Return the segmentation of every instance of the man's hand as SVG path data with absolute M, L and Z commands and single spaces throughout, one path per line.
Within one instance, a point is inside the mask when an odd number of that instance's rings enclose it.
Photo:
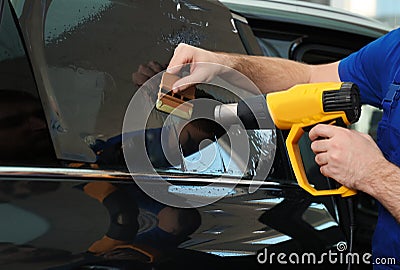
M 371 185 L 370 181 L 376 180 L 375 176 L 383 162 L 387 162 L 380 150 L 370 136 L 356 131 L 330 125 L 319 124 L 310 131 L 309 136 L 312 141 L 311 147 L 316 155 L 315 160 L 320 167 L 321 174 L 334 179 L 349 188 L 362 190 L 366 192 Z
M 382 153 L 371 137 L 356 131 L 329 125 L 325 125 L 319 124 L 310 131 L 309 136 L 312 141 L 311 148 L 316 154 L 315 161 L 320 165 L 321 173 L 326 176 L 334 179 L 349 188 L 357 189 L 369 194 L 381 202 L 384 207 L 400 222 L 400 202 L 398 199 L 400 195 L 400 187 L 399 183 L 400 175 L 400 168 L 386 160 Z M 326 139 L 320 140 L 321 137 Z
M 184 77 L 174 83 L 173 88 L 174 93 L 181 91 L 192 85 L 199 83 L 208 83 L 217 75 L 223 72 L 224 67 L 221 65 L 227 65 L 227 59 L 224 54 L 216 53 L 181 43 L 176 48 L 166 71 L 174 74 L 178 73 L 185 64 L 190 64 L 190 75 Z

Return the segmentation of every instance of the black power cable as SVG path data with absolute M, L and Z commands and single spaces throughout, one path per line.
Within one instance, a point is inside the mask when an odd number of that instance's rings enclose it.
M 350 196 L 345 199 L 345 201 L 348 209 L 349 217 L 349 244 L 348 253 L 352 253 L 353 251 L 353 244 L 355 231 L 356 227 L 355 216 L 355 210 L 353 196 Z M 347 269 L 350 270 L 351 270 L 352 266 L 351 262 L 349 260 Z

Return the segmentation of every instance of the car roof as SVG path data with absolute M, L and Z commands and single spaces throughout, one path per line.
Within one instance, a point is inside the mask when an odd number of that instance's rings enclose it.
M 360 34 L 373 37 L 378 37 L 392 29 L 389 26 L 377 20 L 356 14 L 340 9 L 324 5 L 306 2 L 286 0 L 285 1 L 275 0 L 245 0 L 219 0 L 225 5 L 234 12 L 240 13 L 248 18 L 255 19 L 268 19 L 285 22 L 314 26 L 331 29 Z

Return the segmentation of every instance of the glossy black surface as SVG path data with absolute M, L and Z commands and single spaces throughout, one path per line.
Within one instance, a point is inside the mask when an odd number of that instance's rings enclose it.
M 145 263 L 150 259 L 157 263 L 167 259 L 177 260 L 171 252 L 178 254 L 186 252 L 196 261 L 200 258 L 195 254 L 206 253 L 213 259 L 229 262 L 237 255 L 247 259 L 247 263 L 256 265 L 254 255 L 259 250 L 267 246 L 270 251 L 326 251 L 344 239 L 334 213 L 330 213 L 325 205 L 326 201 L 311 197 L 294 186 L 280 186 L 275 183 L 267 183 L 255 193 L 248 194 L 246 186 L 239 185 L 225 198 L 213 204 L 195 209 L 182 209 L 170 207 L 159 203 L 146 196 L 132 181 L 129 176 L 115 177 L 114 181 L 105 181 L 98 171 L 70 171 L 38 169 L 23 173 L 18 173 L 18 168 L 9 168 L 1 173 L 0 191 L 2 202 L 0 209 L 1 217 L 8 217 L 1 223 L 0 238 L 2 243 L 1 264 L 8 269 L 45 269 L 63 265 L 68 269 L 73 269 L 75 263 L 84 264 L 94 261 L 106 261 L 112 258 L 121 260 L 126 257 L 137 259 Z M 185 179 L 168 178 L 176 184 L 172 192 L 178 193 L 191 192 L 203 179 L 193 179 L 191 184 L 181 182 Z M 224 184 L 193 196 L 216 196 L 225 189 Z M 105 190 L 113 190 L 105 196 Z M 145 254 L 152 253 L 151 259 Z M 164 268 L 162 262 L 159 267 Z

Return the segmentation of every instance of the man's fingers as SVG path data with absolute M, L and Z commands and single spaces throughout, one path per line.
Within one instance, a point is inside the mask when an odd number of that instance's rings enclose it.
M 318 153 L 325 152 L 329 149 L 328 148 L 327 140 L 325 139 L 321 140 L 316 140 L 311 143 L 311 148 L 313 152 L 317 154 Z
M 194 74 L 192 75 L 186 76 L 180 79 L 175 82 L 172 88 L 173 92 L 176 93 L 184 90 L 188 88 L 193 85 L 197 84 L 199 81 L 199 79 L 196 79 L 196 74 Z
M 179 72 L 181 68 L 184 64 L 191 63 L 193 59 L 193 53 L 187 52 L 187 51 L 192 47 L 188 45 L 183 43 L 180 43 L 176 48 L 167 68 L 167 72 L 170 73 L 175 74 Z
M 167 67 L 166 72 L 173 74 L 177 74 L 180 71 L 184 64 L 183 62 L 183 58 L 182 57 L 178 55 L 176 56 L 174 55 L 170 61 L 168 66 Z
M 187 64 L 190 64 L 190 75 L 183 78 L 174 83 L 173 90 L 175 93 L 183 90 L 188 88 L 189 86 L 200 83 L 208 83 L 213 77 L 221 72 L 221 68 L 218 63 L 222 60 L 217 57 L 217 54 L 195 47 L 186 44 L 181 43 L 177 47 L 171 60 L 167 68 L 167 73 L 177 74 L 183 67 L 187 67 Z M 212 63 L 217 65 L 209 65 Z
M 322 166 L 328 164 L 328 155 L 325 151 L 324 153 L 320 153 L 315 156 L 315 162 L 320 166 Z
M 321 174 L 327 177 L 330 177 L 330 173 L 329 169 L 327 165 L 323 165 L 325 166 L 321 166 L 320 169 Z
M 309 133 L 309 137 L 311 141 L 313 141 L 319 138 L 331 138 L 339 127 L 331 125 L 323 124 L 319 124 L 314 127 L 313 127 Z

